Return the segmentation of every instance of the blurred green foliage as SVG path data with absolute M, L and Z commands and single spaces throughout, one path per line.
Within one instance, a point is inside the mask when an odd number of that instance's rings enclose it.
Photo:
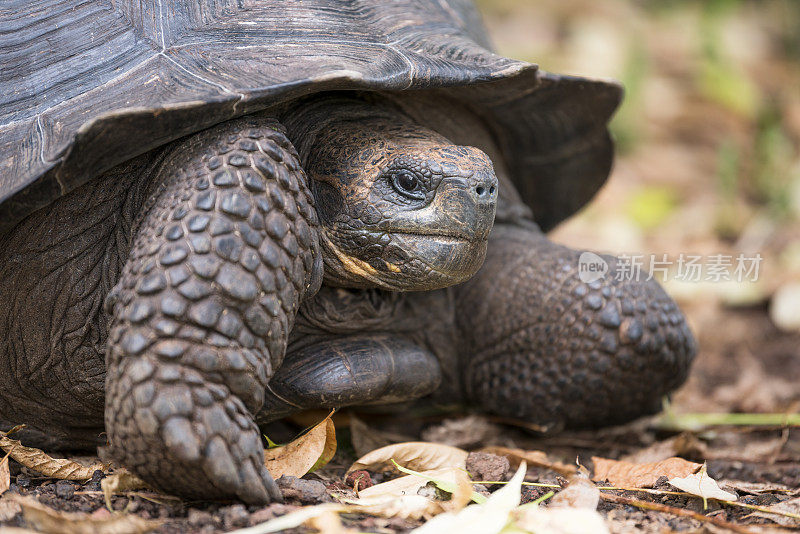
M 624 70 L 621 80 L 625 88 L 625 105 L 621 106 L 610 126 L 612 133 L 615 138 L 619 152 L 624 154 L 633 150 L 641 137 L 640 133 L 645 125 L 641 124 L 644 119 L 642 111 L 644 83 L 649 71 L 649 56 L 640 39 L 631 37 L 629 44 Z
M 623 210 L 631 222 L 646 231 L 655 230 L 688 203 L 705 202 L 714 222 L 708 233 L 727 241 L 736 242 L 752 221 L 768 219 L 781 227 L 800 219 L 800 0 L 576 0 L 477 0 L 486 15 L 502 53 L 537 63 L 552 71 L 615 77 L 623 83 L 627 94 L 611 125 L 622 165 L 634 163 L 630 190 L 621 197 Z M 676 173 L 670 172 L 673 157 L 677 158 Z
M 645 230 L 651 230 L 662 224 L 675 210 L 678 205 L 678 199 L 676 193 L 672 188 L 661 186 L 646 186 L 631 194 L 627 204 L 627 214 L 639 227 Z
M 784 129 L 783 120 L 780 109 L 772 102 L 767 102 L 758 118 L 756 126 L 754 153 L 753 186 L 757 196 L 757 200 L 766 205 L 770 216 L 777 219 L 786 219 L 791 213 L 790 190 L 792 171 L 796 148 Z

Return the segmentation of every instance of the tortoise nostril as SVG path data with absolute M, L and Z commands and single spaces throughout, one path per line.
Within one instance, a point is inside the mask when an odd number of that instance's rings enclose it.
M 485 190 L 484 186 L 481 185 L 476 188 L 476 192 L 479 197 L 484 195 Z
M 494 187 L 496 186 L 491 186 L 489 189 L 489 194 L 492 195 L 494 194 L 496 188 Z

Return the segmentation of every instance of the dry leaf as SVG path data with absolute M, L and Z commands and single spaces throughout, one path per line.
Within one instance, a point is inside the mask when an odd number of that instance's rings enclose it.
M 563 476 L 568 477 L 576 473 L 576 466 L 550 460 L 544 452 L 540 451 L 530 451 L 519 449 L 495 446 L 481 448 L 479 452 L 485 452 L 507 457 L 511 464 L 512 468 L 515 468 L 523 461 L 532 466 L 547 468 L 556 472 Z
M 269 534 L 299 527 L 314 518 L 333 512 L 344 512 L 348 509 L 343 505 L 331 503 L 325 503 L 320 505 L 310 506 L 306 506 L 292 512 L 253 526 L 229 532 L 228 534 Z
M 66 532 L 73 534 L 141 534 L 149 532 L 160 526 L 162 522 L 146 520 L 136 515 L 115 514 L 105 518 L 94 518 L 88 514 L 61 512 L 43 505 L 31 498 L 18 496 L 14 499 L 20 504 L 26 522 L 40 532 L 48 534 L 62 534 Z
M 360 458 L 349 468 L 347 472 L 364 469 L 371 471 L 395 470 L 392 463 L 392 459 L 404 467 L 417 471 L 425 471 L 443 468 L 456 468 L 465 469 L 467 454 L 464 450 L 446 445 L 424 442 L 405 442 L 391 445 L 372 451 Z
M 112 509 L 111 500 L 112 495 L 119 492 L 139 490 L 148 488 L 145 482 L 125 469 L 116 469 L 115 473 L 105 478 L 101 482 L 101 488 L 104 494 L 107 508 L 110 510 Z
M 429 427 L 422 431 L 421 436 L 424 441 L 438 443 L 466 449 L 470 449 L 486 443 L 492 438 L 498 436 L 501 432 L 498 426 L 488 421 L 486 417 L 474 414 L 456 418 L 447 419 L 436 425 Z
M 510 521 L 511 512 L 519 505 L 521 497 L 521 484 L 524 478 L 527 468 L 524 461 L 509 482 L 490 496 L 484 503 L 471 505 L 456 513 L 447 512 L 436 516 L 426 523 L 412 532 L 418 534 L 446 533 L 457 532 L 463 534 L 473 533 L 480 534 L 491 534 L 500 533 Z
M 676 457 L 669 458 L 658 462 L 640 464 L 597 457 L 591 457 L 594 464 L 594 475 L 593 480 L 598 481 L 608 480 L 613 486 L 622 487 L 648 488 L 653 487 L 658 479 L 663 476 L 671 478 L 687 476 L 698 472 L 702 465 Z
M 357 500 L 348 500 L 344 502 L 357 506 L 356 511 L 386 517 L 398 517 L 415 520 L 432 517 L 446 510 L 453 512 L 459 511 L 473 499 L 474 491 L 465 472 L 460 469 L 449 467 L 405 476 L 362 490 Z M 417 493 L 430 482 L 434 478 L 436 485 L 445 490 L 452 490 L 452 500 L 444 502 L 435 501 Z
M 549 507 L 578 509 L 576 508 L 596 510 L 600 497 L 600 491 L 589 479 L 588 475 L 583 469 L 569 478 L 567 486 L 553 497 L 550 501 Z
M 457 485 L 448 504 L 451 512 L 457 512 L 464 508 L 472 501 L 474 489 L 469 477 L 465 471 L 457 470 L 456 473 L 456 481 Z
M 322 513 L 311 518 L 306 523 L 306 525 L 324 534 L 349 534 L 357 532 L 345 527 L 342 522 L 338 513 L 331 510 L 327 510 L 322 512 Z
M 21 507 L 13 498 L 17 495 L 7 494 L 4 498 L 0 498 L 0 522 L 8 521 L 14 518 L 21 511 Z
M 371 428 L 364 422 L 351 413 L 349 422 L 351 435 L 351 442 L 356 453 L 359 457 L 363 456 L 372 451 L 389 445 L 392 442 L 381 433 Z
M 357 513 L 371 514 L 389 518 L 396 517 L 411 520 L 418 520 L 432 517 L 444 511 L 443 502 L 435 501 L 421 495 L 405 495 L 399 496 L 388 494 L 355 500 L 344 501 L 355 506 L 350 510 Z
M 796 527 L 800 526 L 800 520 L 796 518 L 762 512 L 755 512 L 746 517 L 758 517 L 768 519 L 782 526 L 791 527 Z M 800 498 L 794 498 L 765 507 L 779 513 L 800 515 Z
M 5 491 L 9 489 L 10 485 L 10 475 L 9 456 L 7 453 L 0 461 L 0 495 L 2 495 Z
M 299 478 L 310 472 L 323 466 L 328 463 L 335 453 L 337 445 L 334 425 L 330 414 L 325 419 L 313 427 L 306 433 L 284 446 L 264 450 L 265 466 L 275 480 L 283 476 L 294 476 Z
M 646 448 L 638 450 L 630 454 L 624 456 L 619 460 L 635 464 L 643 464 L 654 463 L 674 457 L 708 457 L 708 453 L 707 446 L 692 433 L 683 433 L 668 439 L 656 442 Z
M 706 465 L 704 463 L 698 472 L 682 478 L 673 478 L 668 481 L 671 485 L 681 490 L 704 499 L 704 507 L 708 498 L 720 500 L 735 501 L 737 496 L 721 489 L 718 485 L 716 481 L 707 475 Z
M 8 438 L 5 433 L 0 432 L 0 448 L 9 453 L 10 457 L 22 465 L 38 472 L 45 476 L 64 480 L 83 481 L 90 479 L 96 470 L 107 471 L 107 465 L 97 463 L 87 467 L 67 459 L 55 459 L 38 449 L 22 446 L 19 441 Z
M 397 498 L 402 496 L 411 495 L 417 495 L 418 490 L 426 485 L 430 480 L 416 475 L 406 475 L 401 477 L 360 490 L 359 496 L 364 499 L 389 496 Z M 433 478 L 457 485 L 457 473 L 458 469 L 451 467 L 445 467 L 437 469 L 419 472 L 426 477 Z M 361 501 L 352 501 L 357 503 Z
M 534 532 L 538 534 L 608 534 L 609 530 L 603 518 L 597 511 L 586 508 L 533 507 L 529 508 L 522 506 L 513 512 L 514 526 L 526 532 Z
M 800 488 L 791 488 L 783 484 L 773 483 L 760 483 L 726 479 L 719 482 L 721 485 L 728 487 L 740 493 L 755 495 L 759 495 L 767 493 L 778 493 L 791 496 L 800 496 Z

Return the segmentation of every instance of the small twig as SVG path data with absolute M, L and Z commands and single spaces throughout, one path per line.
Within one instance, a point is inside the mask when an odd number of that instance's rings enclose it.
M 698 413 L 676 414 L 666 411 L 656 422 L 656 427 L 664 429 L 687 431 L 699 431 L 711 427 L 727 426 L 742 427 L 768 427 L 777 426 L 781 428 L 800 426 L 800 414 L 794 413 Z
M 556 488 L 561 489 L 562 487 L 561 485 L 555 484 L 537 483 L 531 482 L 521 482 L 522 485 L 539 487 L 552 488 Z M 475 484 L 484 484 L 482 485 L 491 484 L 496 484 L 503 485 L 509 483 L 506 481 L 474 481 L 470 480 L 470 483 Z
M 800 520 L 800 514 L 797 514 L 775 510 L 765 507 L 732 501 L 721 500 L 717 502 L 719 502 L 727 505 L 744 508 L 755 510 L 760 512 L 778 515 L 790 518 L 797 520 Z
M 686 492 L 661 490 L 648 488 L 637 488 L 606 486 L 599 486 L 598 489 L 604 491 L 619 491 L 642 492 L 657 495 L 676 495 L 690 497 L 699 497 Z M 775 510 L 764 507 L 733 501 L 714 499 L 718 502 L 731 506 L 755 510 L 760 512 L 782 516 L 798 520 L 800 520 L 800 514 L 797 514 Z M 522 482 L 522 485 L 550 488 L 563 488 L 560 485 L 528 482 Z M 470 481 L 474 484 L 507 484 L 507 482 L 501 481 Z M 600 494 L 604 497 L 612 494 Z M 647 501 L 638 501 L 645 503 Z
M 634 506 L 642 509 L 666 513 L 679 516 L 691 518 L 701 522 L 713 524 L 713 525 L 731 530 L 740 534 L 755 534 L 755 531 L 743 526 L 739 525 L 711 516 L 707 516 L 700 513 L 661 504 L 634 499 L 606 493 L 600 493 L 601 498 L 607 501 L 615 503 Z
M 716 501 L 731 506 L 755 510 L 760 512 L 788 517 L 793 519 L 800 520 L 800 515 L 792 513 L 775 510 L 764 507 L 733 501 L 714 499 Z M 698 496 L 686 492 L 661 490 L 645 488 L 608 487 L 599 487 L 600 490 L 629 491 L 637 491 L 657 495 L 677 495 L 697 498 Z

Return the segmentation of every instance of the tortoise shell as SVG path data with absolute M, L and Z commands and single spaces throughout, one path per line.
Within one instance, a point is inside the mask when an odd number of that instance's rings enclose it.
M 606 181 L 614 152 L 606 125 L 621 99 L 621 86 L 610 82 L 543 73 L 535 65 L 494 55 L 479 15 L 469 0 L 102 0 L 12 0 L 0 8 L 0 236 L 21 219 L 110 168 L 158 146 L 226 120 L 316 92 L 334 90 L 420 90 L 440 92 L 463 102 L 483 118 L 503 151 L 513 182 L 545 231 L 583 206 Z

